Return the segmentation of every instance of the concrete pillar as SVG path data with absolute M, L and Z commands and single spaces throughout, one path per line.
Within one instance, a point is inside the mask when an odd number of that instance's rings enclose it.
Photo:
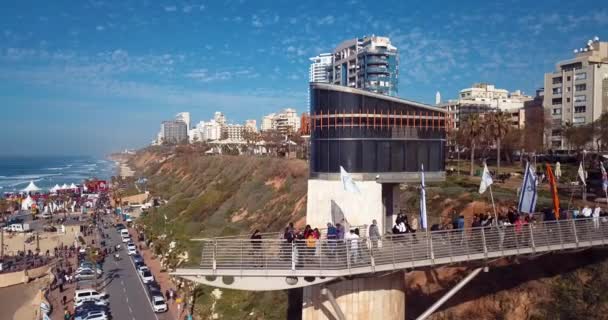
M 342 311 L 347 319 L 368 319 L 401 320 L 405 319 L 405 284 L 403 272 L 397 272 L 383 277 L 364 277 L 341 281 L 326 286 L 333 294 Z M 333 320 L 338 319 L 335 311 L 325 295 L 321 294 L 321 285 L 304 287 L 302 320 Z

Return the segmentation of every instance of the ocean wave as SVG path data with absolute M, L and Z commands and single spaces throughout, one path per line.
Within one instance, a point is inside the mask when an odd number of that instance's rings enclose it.
M 40 179 L 57 176 L 61 176 L 64 174 L 60 173 L 53 173 L 51 174 L 28 174 L 24 175 L 6 176 L 0 176 L 0 179 L 5 180 L 33 180 Z

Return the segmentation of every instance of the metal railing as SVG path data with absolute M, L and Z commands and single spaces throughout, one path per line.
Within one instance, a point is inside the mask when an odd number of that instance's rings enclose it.
M 337 276 L 384 271 L 476 260 L 491 259 L 501 257 L 604 245 L 608 237 L 608 221 L 600 218 L 551 221 L 532 223 L 519 226 L 497 226 L 452 230 L 386 235 L 378 239 L 363 238 L 334 240 L 322 239 L 314 241 L 296 240 L 290 243 L 281 239 L 264 239 L 260 240 L 240 239 L 216 239 L 202 240 L 202 257 L 199 270 L 201 275 L 265 276 Z

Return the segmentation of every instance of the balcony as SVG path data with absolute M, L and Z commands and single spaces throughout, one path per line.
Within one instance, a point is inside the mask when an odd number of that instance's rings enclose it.
M 365 69 L 366 74 L 367 73 L 377 73 L 386 74 L 390 74 L 390 71 L 385 67 L 369 67 Z
M 388 61 L 387 59 L 376 56 L 371 56 L 366 59 L 366 63 L 369 65 L 377 64 L 381 64 L 388 65 Z

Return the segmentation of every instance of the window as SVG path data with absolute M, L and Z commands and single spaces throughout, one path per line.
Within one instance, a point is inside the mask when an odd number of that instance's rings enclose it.
M 568 96 L 566 99 L 567 104 L 568 102 L 569 104 L 571 100 Z
M 568 93 L 569 92 L 571 91 L 571 87 L 568 87 L 566 88 Z
M 552 105 L 561 105 L 562 103 L 562 99 L 560 98 L 553 98 L 552 101 Z
M 583 80 L 587 78 L 585 72 L 581 73 L 577 73 L 575 76 L 575 80 Z
M 561 136 L 561 130 L 552 130 L 551 135 L 554 136 Z
M 580 124 L 585 123 L 585 117 L 574 117 L 573 122 L 575 124 Z
M 553 94 L 561 94 L 562 92 L 562 91 L 561 87 L 555 87 L 557 88 L 553 88 L 552 91 Z
M 575 91 L 585 91 L 586 89 L 586 84 L 580 84 L 575 86 Z
M 567 77 L 566 81 L 570 81 L 571 80 L 571 76 L 567 76 Z
M 586 100 L 586 95 L 578 95 L 573 98 L 575 98 L 574 101 L 577 102 L 585 102 Z
M 574 108 L 575 112 L 576 113 L 582 113 L 586 112 L 586 106 L 577 106 Z
M 551 114 L 556 115 L 561 115 L 561 108 L 555 108 L 554 110 L 553 108 L 553 113 Z
M 557 77 L 553 78 L 553 84 L 561 84 L 562 82 L 562 77 Z

